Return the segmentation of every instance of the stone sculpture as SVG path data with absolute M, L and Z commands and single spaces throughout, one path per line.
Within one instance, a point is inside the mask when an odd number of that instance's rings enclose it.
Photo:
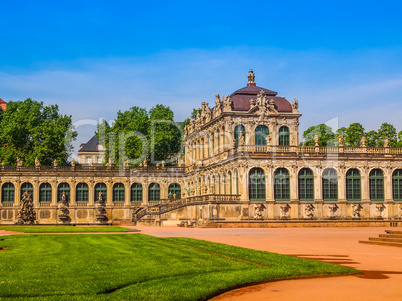
M 265 204 L 255 204 L 254 207 L 254 219 L 261 220 L 263 219 L 263 213 L 266 208 L 264 205 Z
M 376 204 L 376 217 L 378 218 L 382 218 L 382 212 L 384 211 L 385 207 L 383 204 Z
M 315 146 L 319 146 L 319 143 L 320 137 L 317 135 L 314 136 Z
M 366 147 L 366 144 L 367 140 L 365 136 L 364 135 L 361 139 L 362 145 L 364 147 Z
M 103 194 L 102 192 L 99 192 L 97 201 L 95 202 L 96 212 L 96 219 L 98 223 L 106 223 L 107 221 L 107 213 L 105 208 L 105 204 Z
M 245 138 L 243 132 L 241 132 L 240 135 L 240 145 L 245 145 Z
M 360 212 L 362 208 L 363 207 L 359 204 L 353 204 L 352 207 L 352 218 L 360 218 Z
M 33 204 L 32 195 L 27 191 L 25 191 L 22 196 L 21 203 L 21 208 L 18 212 L 17 220 L 16 224 L 29 224 L 31 225 L 36 223 L 36 213 L 33 208 Z
M 60 213 L 58 216 L 61 222 L 65 224 L 69 223 L 70 221 L 67 196 L 65 192 L 63 192 L 62 195 L 61 200 L 58 205 L 59 211 L 60 209 Z
M 389 141 L 388 137 L 385 137 L 384 143 L 384 147 L 389 147 Z
M 287 219 L 288 217 L 288 213 L 290 209 L 291 208 L 289 204 L 282 204 L 280 205 L 281 213 L 280 211 L 281 217 L 281 219 Z
M 297 99 L 293 99 L 292 103 L 292 107 L 293 111 L 298 112 L 298 101 Z
M 328 214 L 330 218 L 335 218 L 335 213 L 339 207 L 338 206 L 337 204 L 330 204 L 328 207 Z
M 305 214 L 305 218 L 309 219 L 313 219 L 314 215 L 314 210 L 315 208 L 313 204 L 307 204 L 305 207 L 305 211 L 304 209 Z
M 338 146 L 341 146 L 339 147 L 343 146 L 343 137 L 344 136 L 340 135 L 338 137 Z

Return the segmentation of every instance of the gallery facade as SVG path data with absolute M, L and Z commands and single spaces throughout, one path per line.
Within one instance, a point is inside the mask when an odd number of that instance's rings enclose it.
M 4 166 L 0 166 L 0 224 L 14 224 L 20 219 L 21 198 L 26 190 L 32 197 L 37 222 L 41 224 L 71 223 L 75 224 L 124 223 L 177 224 L 181 221 L 192 221 L 198 224 L 225 223 L 326 222 L 340 223 L 344 222 L 384 224 L 389 223 L 395 224 L 402 219 L 402 148 L 390 148 L 386 142 L 384 147 L 366 147 L 364 137 L 361 147 L 345 147 L 341 136 L 338 140 L 338 146 L 319 146 L 317 136 L 315 146 L 299 146 L 299 113 L 297 99 L 290 102 L 285 97 L 278 97 L 276 92 L 256 86 L 253 71 L 249 70 L 247 86 L 226 97 L 216 94 L 213 109 L 205 101 L 185 129 L 185 155 L 176 166 L 165 166 L 163 162 L 155 166 L 141 165 L 137 167 L 88 164 L 65 166 Z

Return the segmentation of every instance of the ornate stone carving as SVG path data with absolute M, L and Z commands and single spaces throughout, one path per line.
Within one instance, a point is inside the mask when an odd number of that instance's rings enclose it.
M 221 105 L 220 96 L 221 95 L 217 94 L 215 96 L 215 101 L 214 114 L 214 118 L 215 118 L 220 115 L 221 115 L 222 111 Z
M 384 143 L 384 147 L 389 147 L 389 141 L 388 137 L 385 137 Z
M 364 135 L 361 139 L 362 146 L 365 147 L 366 147 L 366 144 L 367 140 L 365 136 Z
M 240 145 L 245 145 L 245 139 L 244 134 L 242 131 L 240 134 Z
M 23 166 L 23 161 L 18 157 L 17 156 L 16 162 L 16 166 L 19 167 Z
M 222 98 L 222 99 L 224 107 L 223 110 L 225 112 L 231 112 L 232 110 L 232 102 L 230 96 L 225 97 L 224 95 Z
M 400 218 L 402 219 L 402 204 L 399 204 L 398 208 L 399 206 L 398 210 L 399 212 L 398 211 L 399 217 Z
M 360 218 L 360 211 L 362 210 L 362 206 L 359 204 L 353 204 L 352 207 L 352 218 Z
M 103 194 L 102 192 L 99 192 L 97 201 L 95 202 L 96 214 L 96 219 L 98 223 L 106 223 L 108 219 L 107 217 L 107 213 L 105 207 L 105 203 L 104 199 Z
M 314 218 L 314 214 L 315 206 L 312 204 L 307 204 L 306 206 L 305 204 L 304 213 L 304 218 L 308 219 L 312 219 Z
M 376 204 L 376 217 L 378 218 L 382 218 L 382 213 L 386 207 L 385 208 L 384 204 Z
M 205 118 L 205 121 L 206 123 L 210 121 L 212 117 L 211 111 L 209 107 L 209 103 L 205 102 L 202 102 L 202 116 L 206 117 Z
M 293 113 L 299 113 L 298 108 L 298 101 L 297 99 L 293 99 L 292 104 L 292 109 Z
M 60 212 L 58 216 L 58 217 L 62 223 L 66 224 L 70 222 L 69 211 L 68 206 L 68 202 L 67 197 L 65 192 L 63 192 L 62 195 L 62 197 L 58 205 L 59 210 Z
M 343 137 L 344 136 L 340 135 L 338 137 L 338 146 L 341 146 L 339 147 L 343 146 Z
M 36 222 L 36 213 L 33 208 L 33 203 L 32 196 L 29 192 L 25 191 L 22 196 L 21 203 L 21 208 L 18 212 L 16 225 L 17 224 L 35 224 Z
M 337 204 L 331 204 L 329 205 L 328 206 L 328 214 L 329 218 L 335 218 L 335 214 L 338 209 L 339 208 Z
M 35 158 L 35 167 L 40 167 L 41 164 L 40 163 L 39 159 L 36 157 Z
M 75 167 L 75 163 L 76 163 L 74 158 L 72 158 L 71 162 L 71 166 L 74 167 Z
M 319 146 L 319 141 L 320 139 L 318 135 L 316 135 L 314 136 L 315 146 Z
M 257 102 L 253 99 L 251 99 L 250 102 L 250 110 L 251 110 L 255 107 L 256 103 Z
M 289 218 L 288 214 L 290 210 L 290 208 L 291 208 L 289 204 L 281 204 L 280 206 L 281 212 L 280 210 L 280 215 L 281 219 L 285 219 Z
M 264 205 L 265 204 L 255 204 L 254 207 L 254 219 L 258 220 L 262 220 L 263 218 L 263 213 L 266 208 Z

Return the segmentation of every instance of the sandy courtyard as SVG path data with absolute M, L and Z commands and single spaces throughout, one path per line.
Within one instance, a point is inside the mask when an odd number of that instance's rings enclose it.
M 168 236 L 179 236 L 188 237 L 278 253 L 335 263 L 364 271 L 364 275 L 280 281 L 243 288 L 228 292 L 213 299 L 214 300 L 299 300 L 324 300 L 328 301 L 337 300 L 402 300 L 402 249 L 397 247 L 380 246 L 363 244 L 359 244 L 358 240 L 367 240 L 369 236 L 376 237 L 386 229 L 398 230 L 398 228 L 312 228 L 242 229 L 210 229 L 196 228 L 190 229 L 175 227 L 135 227 L 143 233 L 161 237 Z

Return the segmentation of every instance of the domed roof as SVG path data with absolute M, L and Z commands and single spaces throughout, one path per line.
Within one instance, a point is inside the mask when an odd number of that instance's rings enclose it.
M 292 107 L 289 101 L 282 97 L 277 97 L 277 92 L 260 87 L 256 86 L 254 81 L 255 75 L 251 68 L 248 74 L 248 82 L 247 86 L 236 91 L 230 95 L 232 103 L 232 111 L 250 111 L 250 99 L 256 99 L 262 89 L 269 100 L 273 99 L 275 101 L 275 105 L 278 112 L 292 112 Z

